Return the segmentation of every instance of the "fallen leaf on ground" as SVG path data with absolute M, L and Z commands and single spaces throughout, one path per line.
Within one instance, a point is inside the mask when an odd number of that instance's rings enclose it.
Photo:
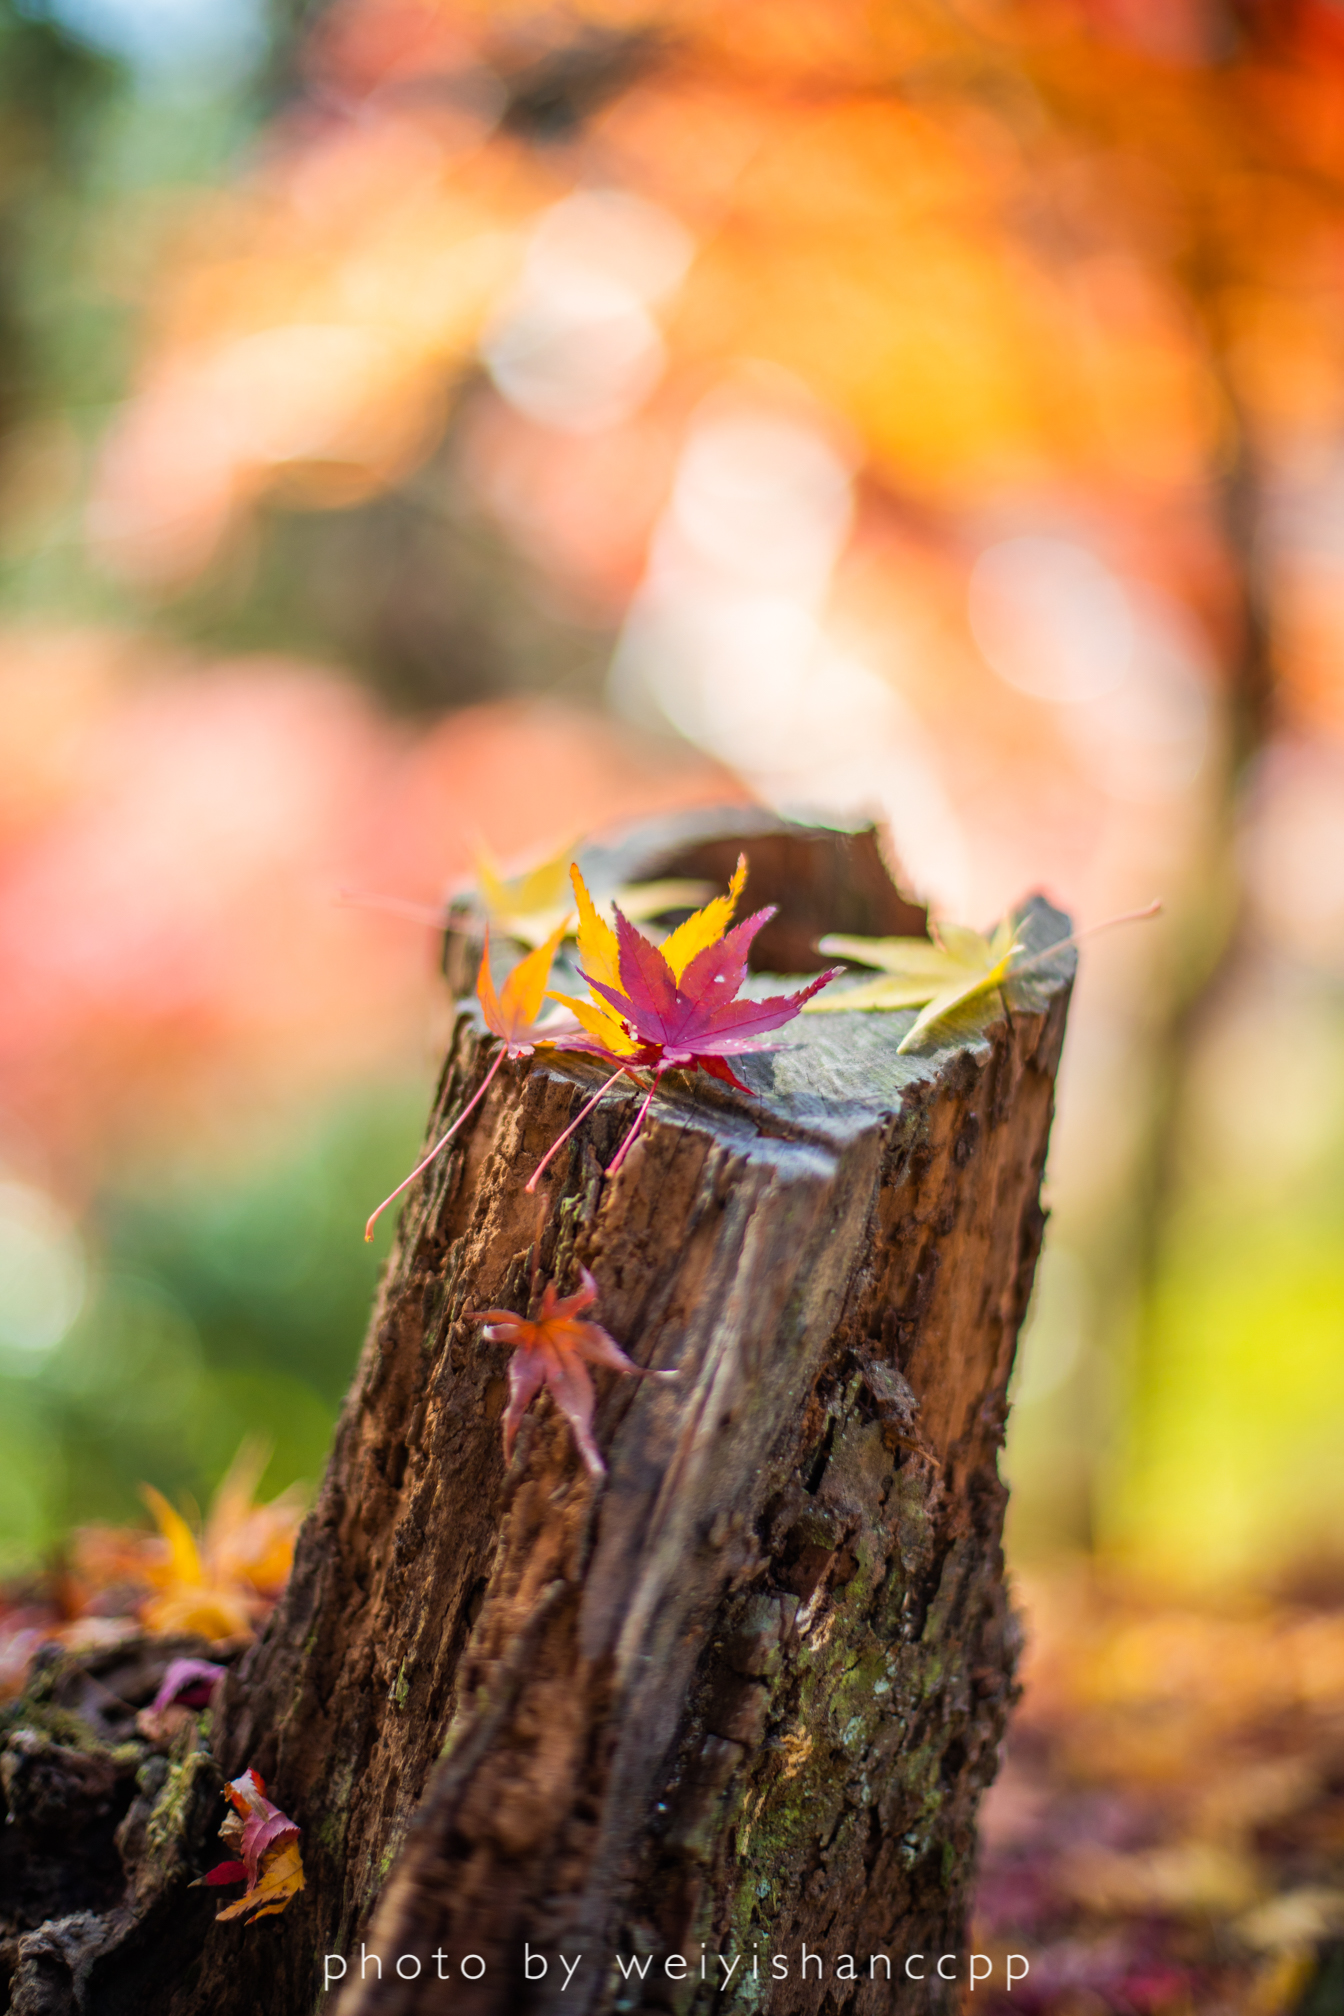
M 201 1880 L 212 1887 L 246 1880 L 247 1888 L 243 1896 L 216 1914 L 218 1922 L 242 1919 L 248 1922 L 283 1911 L 294 1896 L 305 1887 L 297 1824 L 266 1798 L 263 1780 L 250 1767 L 224 1788 L 232 1808 L 219 1830 L 220 1837 L 238 1858 L 219 1864 Z
M 75 1575 L 92 1603 L 100 1590 L 125 1591 L 124 1601 L 148 1629 L 166 1633 L 193 1632 L 213 1641 L 252 1635 L 281 1593 L 291 1568 L 295 1536 L 303 1513 L 303 1493 L 293 1487 L 266 1505 L 256 1503 L 256 1490 L 269 1456 L 264 1444 L 251 1438 L 243 1444 L 215 1494 L 201 1533 L 151 1484 L 140 1489 L 160 1531 L 156 1535 L 124 1529 L 88 1528 L 75 1537 Z
M 154 1699 L 137 1717 L 137 1729 L 152 1741 L 161 1741 L 175 1733 L 176 1729 L 193 1713 L 210 1706 L 216 1689 L 225 1676 L 228 1669 L 215 1663 L 192 1658 L 180 1658 L 170 1661 Z

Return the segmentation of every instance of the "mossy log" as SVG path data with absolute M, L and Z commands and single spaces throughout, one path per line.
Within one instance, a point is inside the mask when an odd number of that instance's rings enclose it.
M 284 1915 L 250 1927 L 212 1925 L 191 1969 L 140 2006 L 181 2016 L 293 2016 L 321 2005 L 327 1979 L 342 2016 L 455 2012 L 943 2010 L 962 1992 L 932 1961 L 963 1950 L 977 1801 L 992 1777 L 1012 1695 L 1016 1640 L 1001 1557 L 1005 1391 L 1042 1233 L 1039 1188 L 1073 963 L 1065 949 L 997 997 L 984 1022 L 900 1057 L 910 1013 L 802 1017 L 742 1067 L 753 1094 L 669 1078 L 619 1175 L 602 1173 L 633 1115 L 635 1089 L 614 1088 L 529 1196 L 526 1176 L 601 1079 L 595 1062 L 546 1052 L 504 1067 L 459 1138 L 410 1195 L 318 1503 L 302 1532 L 288 1594 L 216 1706 L 213 1742 L 223 1776 L 253 1765 L 302 1828 L 308 1887 Z M 594 1484 L 548 1396 L 533 1405 L 509 1469 L 500 1448 L 508 1359 L 464 1313 L 490 1304 L 527 1310 L 548 1278 L 573 1287 L 581 1263 L 597 1276 L 600 1320 L 641 1365 L 679 1373 L 671 1384 L 600 1375 L 596 1431 L 610 1474 Z M 890 884 L 850 898 L 843 916 L 816 913 L 856 848 L 854 837 L 794 830 L 780 842 L 821 867 L 774 891 L 803 950 L 822 929 L 899 930 Z M 473 1012 L 462 1011 L 441 1080 L 431 1138 L 479 1084 L 493 1052 Z M 1026 928 L 1040 946 L 1064 936 L 1066 920 L 1037 900 Z

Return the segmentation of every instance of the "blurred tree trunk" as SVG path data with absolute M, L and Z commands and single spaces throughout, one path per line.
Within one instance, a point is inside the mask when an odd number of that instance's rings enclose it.
M 308 1887 L 283 1916 L 250 1927 L 211 1924 L 194 1966 L 153 1988 L 139 1971 L 134 2006 L 184 2016 L 310 2010 L 347 1962 L 342 2012 L 461 2010 L 947 2009 L 963 1989 L 934 1970 L 946 1953 L 962 1981 L 977 1801 L 992 1777 L 1012 1693 L 1016 1641 L 1000 1551 L 1005 1390 L 1043 1228 L 1038 1195 L 1072 968 L 1065 951 L 1047 979 L 1015 983 L 994 1028 L 898 1058 L 901 1017 L 803 1018 L 774 1055 L 746 1060 L 756 1095 L 666 1089 L 618 1178 L 602 1178 L 636 1095 L 612 1092 L 531 1198 L 524 1178 L 598 1078 L 590 1060 L 541 1055 L 502 1069 L 486 1102 L 408 1204 L 317 1507 L 304 1528 L 288 1593 L 215 1711 L 214 1753 L 226 1777 L 253 1765 L 301 1826 Z M 508 1361 L 464 1315 L 488 1304 L 527 1308 L 544 1279 L 570 1286 L 581 1262 L 599 1279 L 599 1317 L 640 1363 L 679 1371 L 674 1384 L 601 1377 L 596 1432 L 611 1474 L 595 1488 L 548 1398 L 536 1404 L 507 1473 L 499 1441 Z M 796 832 L 751 840 L 753 856 L 794 848 L 791 924 L 814 938 L 838 871 L 871 842 Z M 491 1046 L 463 1015 L 444 1072 L 431 1133 L 481 1078 Z M 876 882 L 850 928 L 889 929 L 896 892 Z M 1027 927 L 1039 945 L 1063 935 L 1065 920 L 1037 901 Z

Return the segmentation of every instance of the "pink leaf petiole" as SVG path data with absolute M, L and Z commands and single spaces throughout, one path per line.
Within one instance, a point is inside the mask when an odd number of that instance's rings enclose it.
M 1076 947 L 1083 939 L 1127 923 L 1151 920 L 1161 914 L 1163 906 L 1159 898 L 1142 908 L 1115 916 L 1081 928 L 1065 937 L 1041 948 L 1008 969 L 1005 979 L 1015 979 L 1059 953 Z
M 633 1123 L 604 1174 L 610 1177 L 619 1171 L 641 1128 L 655 1094 L 658 1089 L 663 1071 L 658 1069 Z
M 562 1146 L 569 1139 L 611 1086 L 623 1075 L 629 1075 L 629 1067 L 622 1064 L 584 1105 L 576 1117 L 557 1138 L 537 1166 L 524 1189 L 529 1194 L 534 1193 L 538 1179 Z
M 377 1221 L 390 1204 L 407 1189 L 440 1153 L 484 1096 L 508 1053 L 508 1046 L 501 1044 L 497 1056 L 477 1091 L 441 1139 L 391 1193 L 376 1208 L 367 1221 L 364 1236 L 366 1242 L 371 1241 Z

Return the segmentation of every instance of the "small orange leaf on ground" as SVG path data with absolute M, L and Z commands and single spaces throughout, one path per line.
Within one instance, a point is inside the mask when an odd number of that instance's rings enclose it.
M 117 1529 L 85 1529 L 75 1540 L 75 1575 L 94 1601 L 101 1591 L 125 1590 L 125 1606 L 151 1631 L 194 1632 L 213 1641 L 253 1635 L 287 1582 L 303 1507 L 301 1490 L 292 1488 L 267 1504 L 256 1503 L 256 1490 L 269 1455 L 263 1443 L 245 1441 L 217 1490 L 199 1533 L 155 1486 L 142 1485 L 142 1495 L 158 1526 L 158 1534 Z

